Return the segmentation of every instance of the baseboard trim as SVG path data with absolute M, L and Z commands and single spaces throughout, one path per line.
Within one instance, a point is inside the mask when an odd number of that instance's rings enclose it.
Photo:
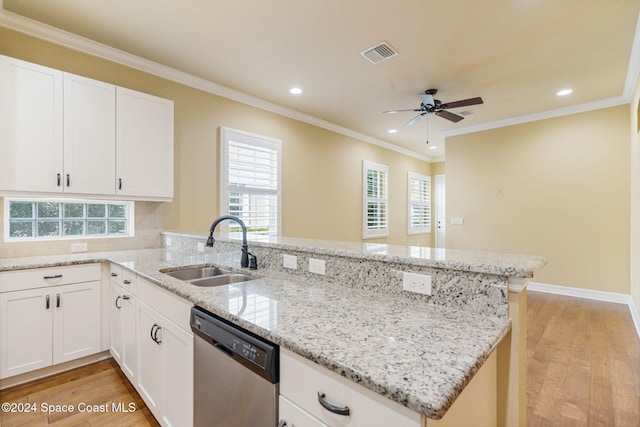
M 637 333 L 640 339 L 640 316 L 631 296 L 626 294 L 593 290 L 570 287 L 533 282 L 529 282 L 526 289 L 533 291 L 555 294 L 573 297 L 590 299 L 594 300 L 624 304 L 628 306 Z

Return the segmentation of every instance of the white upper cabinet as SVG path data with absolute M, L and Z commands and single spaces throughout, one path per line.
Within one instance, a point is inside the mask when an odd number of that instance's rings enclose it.
M 5 56 L 0 56 L 0 190 L 19 190 L 33 192 L 59 192 L 62 184 L 63 155 L 63 72 Z
M 0 174 L 0 193 L 12 194 L 33 193 L 60 193 L 107 196 L 130 199 L 167 201 L 173 197 L 173 148 L 174 110 L 172 101 L 0 55 Z
M 116 140 L 117 166 L 116 173 L 118 182 L 116 193 L 123 196 L 135 196 L 161 198 L 173 198 L 173 164 L 174 106 L 172 101 L 124 88 L 117 87 L 117 136 Z
M 63 178 L 64 192 L 89 194 L 112 195 L 115 191 L 115 180 L 116 100 L 116 86 L 72 74 L 64 73 L 64 174 Z

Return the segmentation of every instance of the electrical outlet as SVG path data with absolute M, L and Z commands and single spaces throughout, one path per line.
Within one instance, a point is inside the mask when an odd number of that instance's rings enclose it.
M 419 274 L 415 273 L 403 272 L 403 290 L 422 294 L 427 295 L 432 295 L 432 279 L 430 275 Z
M 197 244 L 197 251 L 202 252 L 204 252 L 205 245 L 203 244 L 205 243 L 199 242 Z
M 71 244 L 71 249 L 70 247 L 71 252 L 75 253 L 76 252 L 85 252 L 88 250 L 88 246 L 87 243 L 73 243 L 75 244 Z
M 452 217 L 451 220 L 451 224 L 454 225 L 464 225 L 464 218 L 456 217 Z
M 172 241 L 170 237 L 167 237 L 165 240 L 166 246 L 170 246 L 172 245 Z
M 284 268 L 293 269 L 297 269 L 297 256 L 284 254 L 283 257 L 283 266 Z
M 311 258 L 309 260 L 309 272 L 318 274 L 323 275 L 325 275 L 325 261 L 323 260 Z

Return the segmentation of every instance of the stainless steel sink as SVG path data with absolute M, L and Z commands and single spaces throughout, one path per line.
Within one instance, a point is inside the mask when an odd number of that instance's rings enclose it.
M 255 277 L 239 273 L 234 273 L 229 270 L 222 269 L 214 266 L 207 266 L 203 267 L 197 267 L 174 270 L 160 270 L 164 273 L 180 280 L 186 281 L 196 286 L 203 287 L 212 287 L 247 281 L 257 279 Z
M 183 269 L 172 271 L 164 271 L 164 273 L 178 279 L 186 281 L 190 281 L 205 278 L 229 274 L 232 273 L 228 270 L 221 269 L 217 267 L 198 267 Z
M 226 274 L 222 275 L 194 280 L 190 281 L 190 283 L 196 286 L 205 287 L 212 287 L 230 284 L 247 281 L 254 280 L 257 278 L 242 274 Z

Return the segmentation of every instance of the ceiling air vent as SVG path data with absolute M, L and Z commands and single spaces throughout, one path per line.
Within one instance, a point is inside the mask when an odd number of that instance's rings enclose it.
M 386 60 L 398 55 L 398 52 L 393 49 L 388 43 L 383 42 L 359 53 L 371 62 L 375 64 L 379 63 Z

